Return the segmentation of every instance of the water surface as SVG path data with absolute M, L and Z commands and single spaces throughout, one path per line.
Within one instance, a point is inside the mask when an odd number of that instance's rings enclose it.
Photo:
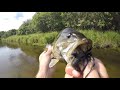
M 38 58 L 41 52 L 43 51 L 44 47 L 44 46 L 39 47 L 37 46 L 14 44 L 0 44 L 0 78 L 35 78 L 35 76 L 37 73 L 39 64 L 38 62 Z M 120 70 L 119 72 L 120 64 L 120 52 L 116 50 L 110 49 L 93 49 L 93 56 L 97 57 L 97 58 L 101 59 L 101 60 L 104 64 L 107 69 L 108 73 L 111 78 L 120 78 Z M 65 64 L 59 62 L 57 65 L 57 68 L 53 76 L 55 78 L 63 78 L 65 73 L 64 70 L 65 68 Z

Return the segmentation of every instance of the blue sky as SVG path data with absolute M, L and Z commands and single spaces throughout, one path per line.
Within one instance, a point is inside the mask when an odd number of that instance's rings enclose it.
M 15 18 L 19 20 L 20 17 L 24 17 L 23 13 L 22 12 L 18 12 L 18 14 L 17 12 Z
M 7 31 L 11 29 L 18 29 L 21 24 L 28 19 L 32 19 L 32 16 L 36 13 L 34 12 L 0 12 L 0 31 Z

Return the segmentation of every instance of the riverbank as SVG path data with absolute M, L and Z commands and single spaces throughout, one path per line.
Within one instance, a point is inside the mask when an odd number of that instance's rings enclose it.
M 53 42 L 55 38 L 58 33 L 59 32 L 53 32 L 49 33 L 38 33 L 26 35 L 17 35 L 11 36 L 7 38 L 2 38 L 2 42 L 13 43 L 19 43 L 22 44 L 20 43 L 33 45 L 41 46 L 52 43 Z
M 105 33 L 93 30 L 78 30 L 86 36 L 86 37 L 90 38 L 93 42 L 93 48 L 110 48 L 108 47 L 112 48 L 116 48 L 120 47 L 120 34 L 116 32 L 111 31 L 103 32 Z M 2 40 L 1 38 L 2 42 L 13 43 L 20 43 L 33 45 L 42 46 L 47 44 L 51 44 L 57 36 L 58 34 L 58 32 L 48 32 L 46 33 L 40 33 L 25 35 L 17 35 L 11 36 L 7 38 L 2 38 Z

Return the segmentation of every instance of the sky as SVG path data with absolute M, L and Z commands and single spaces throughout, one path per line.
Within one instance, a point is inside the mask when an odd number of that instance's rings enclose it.
M 32 19 L 32 16 L 36 13 L 34 12 L 0 12 L 0 31 L 7 31 L 13 29 L 18 29 L 21 25 L 22 23 L 23 25 L 23 22 L 29 19 Z

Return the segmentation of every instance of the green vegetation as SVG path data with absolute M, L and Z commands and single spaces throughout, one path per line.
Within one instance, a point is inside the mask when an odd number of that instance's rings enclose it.
M 0 39 L 0 45 L 1 43 L 1 37 Z
M 49 33 L 41 33 L 37 34 L 39 33 L 27 35 L 17 35 L 11 36 L 7 38 L 2 38 L 3 43 L 4 42 L 15 43 L 20 43 L 21 45 L 21 43 L 25 44 L 29 44 L 33 45 L 42 46 L 46 44 L 49 44 L 53 42 L 55 38 L 58 33 L 56 32 L 53 32 Z
M 70 27 L 79 30 L 98 30 L 105 32 L 103 31 L 110 31 L 108 30 L 116 31 L 120 31 L 120 16 L 120 12 L 37 12 L 30 20 L 26 20 L 17 30 L 15 29 L 10 30 L 6 32 L 5 31 L 1 31 L 0 33 L 0 37 L 8 37 L 14 35 L 26 35 L 39 32 L 45 32 L 56 31 L 60 31 L 66 27 Z
M 32 18 L 31 20 L 28 20 L 24 22 L 23 23 L 18 29 L 14 29 L 4 32 L 6 31 L 1 31 L 0 34 L 0 38 L 2 38 L 2 41 L 11 42 L 23 43 L 27 43 L 33 45 L 43 45 L 47 43 L 51 43 L 54 39 L 58 32 L 59 32 L 67 27 L 70 27 L 75 29 L 79 31 L 80 29 L 82 33 L 83 33 L 89 38 L 93 40 L 93 46 L 96 47 L 111 47 L 109 46 L 116 47 L 120 47 L 120 34 L 119 36 L 120 30 L 120 12 L 37 12 Z
M 112 31 L 101 32 L 93 30 L 81 30 L 80 32 L 87 36 L 89 38 L 93 41 L 93 47 L 100 48 L 106 48 L 111 47 L 115 48 L 120 47 L 120 34 L 116 32 Z
M 120 47 L 120 34 L 116 33 L 118 32 L 109 31 L 102 33 L 104 32 L 101 32 L 93 30 L 78 30 L 93 41 L 93 47 L 102 48 L 112 47 L 115 48 Z M 28 44 L 40 46 L 48 44 L 51 44 L 54 40 L 58 34 L 58 32 L 48 32 L 50 33 L 46 32 L 48 33 L 41 33 L 37 34 L 39 33 L 34 34 L 24 35 L 17 35 L 11 36 L 5 39 L 2 39 L 2 41 L 11 43 L 11 42 Z

